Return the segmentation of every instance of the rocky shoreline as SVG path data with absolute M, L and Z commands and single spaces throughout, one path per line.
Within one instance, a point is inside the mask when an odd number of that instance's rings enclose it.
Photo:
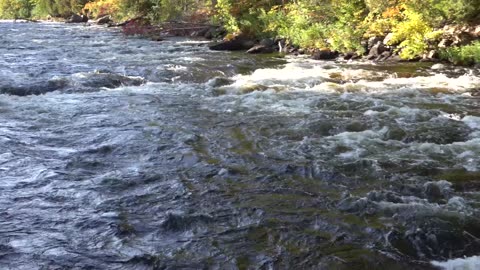
M 73 15 L 64 21 L 67 23 L 80 23 L 102 25 L 109 27 L 121 27 L 125 35 L 139 35 L 157 41 L 162 41 L 165 37 L 178 36 L 210 39 L 213 43 L 208 47 L 212 50 L 223 51 L 244 51 L 250 54 L 265 54 L 278 53 L 294 55 L 308 55 L 315 60 L 363 60 L 377 62 L 438 62 L 452 63 L 440 58 L 440 51 L 451 47 L 468 45 L 475 41 L 480 40 L 480 25 L 446 25 L 440 29 L 435 29 L 440 35 L 429 43 L 428 51 L 420 57 L 407 60 L 399 56 L 399 44 L 392 44 L 393 33 L 382 36 L 377 36 L 366 38 L 361 42 L 365 53 L 333 51 L 328 48 L 315 49 L 305 48 L 290 44 L 286 39 L 280 37 L 257 39 L 241 35 L 237 36 L 228 35 L 227 31 L 221 26 L 205 23 L 183 22 L 167 22 L 157 25 L 152 25 L 145 19 L 141 17 L 134 18 L 121 22 L 115 22 L 112 16 L 107 14 L 98 16 L 93 20 L 84 15 Z M 480 68 L 480 64 L 476 63 L 473 67 Z M 451 64 L 462 65 L 460 62 Z
M 480 25 L 472 26 L 446 25 L 443 29 L 439 29 L 443 34 L 429 45 L 429 50 L 423 56 L 408 60 L 402 59 L 399 55 L 399 49 L 398 44 L 391 45 L 393 34 L 388 34 L 385 36 L 379 36 L 371 37 L 362 41 L 362 44 L 366 53 L 362 54 L 355 52 L 348 52 L 344 53 L 331 50 L 327 48 L 319 49 L 306 49 L 291 45 L 284 39 L 280 38 L 268 38 L 260 40 L 254 40 L 247 37 L 239 36 L 229 40 L 223 40 L 210 46 L 211 50 L 228 50 L 232 51 L 243 50 L 251 54 L 262 53 L 270 53 L 277 52 L 289 54 L 300 55 L 306 54 L 311 56 L 312 59 L 319 60 L 333 60 L 337 59 L 348 60 L 367 60 L 375 62 L 410 62 L 414 61 L 429 62 L 448 62 L 441 59 L 439 50 L 446 49 L 450 47 L 467 45 L 475 41 L 480 40 Z M 479 67 L 478 63 L 475 67 Z

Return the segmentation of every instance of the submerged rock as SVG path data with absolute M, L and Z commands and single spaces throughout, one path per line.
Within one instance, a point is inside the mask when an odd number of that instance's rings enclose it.
M 234 80 L 228 78 L 222 77 L 216 77 L 210 80 L 209 80 L 207 84 L 211 87 L 219 87 L 227 85 L 229 85 L 235 82 Z
M 209 223 L 213 221 L 213 219 L 211 216 L 199 214 L 197 215 L 187 215 L 180 213 L 169 213 L 166 218 L 162 224 L 162 228 L 168 231 L 184 231 L 192 229 L 196 227 L 202 226 Z
M 443 180 L 439 181 L 433 182 L 428 182 L 424 184 L 424 192 L 429 201 L 434 202 L 438 202 L 438 201 L 447 199 L 450 195 L 452 191 L 451 186 L 452 188 L 452 184 L 450 182 Z
M 18 86 L 14 86 L 8 85 L 4 86 L 0 86 L 0 94 L 5 94 L 18 96 L 39 95 L 63 89 L 69 85 L 68 80 L 64 79 L 52 79 L 45 83 L 36 84 L 32 85 Z
M 421 259 L 432 258 L 442 260 L 454 257 L 470 256 L 476 254 L 480 248 L 480 244 L 477 240 L 480 232 L 479 221 L 476 217 L 463 217 L 452 214 L 439 217 L 434 215 L 418 216 L 413 216 L 405 221 L 406 230 L 402 231 L 398 230 L 390 232 L 386 237 L 387 241 L 401 253 L 410 257 Z
M 0 94 L 6 94 L 20 96 L 39 95 L 54 91 L 71 92 L 87 92 L 98 91 L 102 88 L 114 88 L 122 86 L 138 86 L 144 84 L 145 80 L 140 77 L 131 77 L 113 73 L 78 73 L 70 77 L 54 78 L 44 83 L 40 83 L 29 85 L 24 85 L 16 86 L 8 85 L 0 86 Z
M 79 85 L 86 87 L 101 88 L 101 87 L 110 88 L 114 88 L 122 86 L 137 86 L 145 83 L 145 79 L 138 77 L 131 77 L 113 73 L 103 73 L 80 73 L 73 76 L 74 84 Z

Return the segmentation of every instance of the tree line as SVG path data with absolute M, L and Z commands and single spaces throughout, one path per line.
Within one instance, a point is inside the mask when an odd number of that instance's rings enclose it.
M 214 8 L 216 1 L 194 0 L 140 0 L 138 1 L 132 0 L 34 0 L 0 0 L 0 18 L 5 19 L 20 19 L 53 17 L 66 18 L 74 14 L 88 13 L 96 17 L 100 13 L 108 13 L 119 19 L 131 17 L 144 16 L 148 17 L 154 21 L 159 21 L 177 18 L 194 11 L 205 6 L 209 2 L 209 7 Z

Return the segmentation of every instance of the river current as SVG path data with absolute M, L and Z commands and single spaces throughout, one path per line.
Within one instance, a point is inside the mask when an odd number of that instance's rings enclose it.
M 411 269 L 480 269 L 480 239 L 480 76 L 479 70 L 455 67 L 432 68 L 432 64 L 413 63 L 387 64 L 312 61 L 302 57 L 252 56 L 241 53 L 211 52 L 204 41 L 171 38 L 161 42 L 123 36 L 120 30 L 80 25 L 17 23 L 0 21 L 0 269 Z

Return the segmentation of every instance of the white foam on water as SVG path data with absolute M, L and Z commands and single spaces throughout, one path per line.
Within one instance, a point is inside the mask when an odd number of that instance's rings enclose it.
M 310 90 L 323 91 L 333 89 L 337 91 L 352 92 L 358 92 L 374 94 L 379 93 L 391 93 L 404 92 L 406 93 L 414 91 L 425 91 L 435 93 L 455 93 L 459 94 L 464 93 L 476 87 L 480 86 L 480 78 L 478 77 L 468 75 L 464 75 L 457 78 L 450 78 L 443 74 L 438 74 L 431 76 L 421 76 L 409 78 L 387 78 L 381 81 L 371 81 L 367 78 L 354 82 L 349 82 L 342 84 L 336 84 L 330 83 L 317 85 Z
M 181 60 L 189 63 L 196 62 L 204 61 L 204 59 L 200 57 L 190 57 L 187 56 L 183 57 L 179 57 L 178 60 Z
M 357 146 L 357 143 L 364 141 L 364 140 L 375 139 L 381 138 L 387 131 L 388 133 L 388 129 L 387 127 L 383 127 L 382 129 L 377 131 L 371 130 L 367 130 L 360 132 L 345 132 L 338 134 L 332 137 L 341 141 L 346 145 L 353 146 Z
M 252 74 L 246 75 L 238 75 L 232 78 L 236 81 L 227 87 L 228 89 L 242 91 L 246 86 L 257 85 L 261 85 L 265 87 L 271 87 L 281 85 L 287 86 L 291 90 L 302 90 L 322 92 L 351 92 L 374 93 L 384 93 L 418 91 L 426 91 L 434 94 L 463 93 L 480 86 L 480 78 L 471 74 L 467 74 L 457 77 L 450 77 L 444 74 L 434 74 L 430 76 L 419 76 L 407 78 L 399 78 L 386 72 L 364 70 L 360 68 L 353 69 L 342 67 L 331 67 L 324 64 L 311 64 L 303 62 L 291 61 L 281 68 L 268 68 L 255 70 Z
M 365 117 L 366 116 L 372 116 L 374 117 L 386 115 L 384 116 L 391 116 L 400 117 L 404 119 L 413 120 L 417 118 L 422 116 L 425 112 L 426 111 L 417 108 L 405 107 L 390 107 L 387 111 L 382 111 L 368 110 L 364 112 Z
M 232 78 L 236 81 L 233 86 L 241 86 L 245 84 L 260 84 L 268 86 L 268 85 L 282 83 L 288 85 L 295 85 L 300 86 L 303 84 L 305 89 L 308 89 L 310 84 L 318 84 L 324 81 L 334 80 L 339 80 L 346 81 L 360 79 L 366 77 L 375 77 L 382 76 L 386 77 L 388 75 L 382 73 L 357 69 L 343 69 L 339 68 L 327 69 L 322 65 L 314 65 L 312 66 L 294 62 L 291 62 L 286 64 L 283 68 L 274 68 L 258 69 L 249 75 L 238 75 Z
M 165 66 L 166 70 L 173 71 L 185 71 L 189 68 L 188 67 L 180 65 L 168 64 L 166 65 Z
M 432 265 L 439 267 L 443 270 L 476 270 L 480 269 L 480 256 L 475 256 L 471 257 L 454 259 L 443 262 L 435 261 L 431 261 Z
M 381 83 L 388 85 L 408 85 L 412 86 L 416 89 L 443 88 L 447 88 L 448 90 L 460 92 L 469 89 L 474 88 L 480 85 L 480 78 L 475 76 L 465 75 L 455 78 L 448 77 L 446 74 L 436 74 L 432 76 L 421 76 L 409 78 L 390 78 L 385 80 Z

